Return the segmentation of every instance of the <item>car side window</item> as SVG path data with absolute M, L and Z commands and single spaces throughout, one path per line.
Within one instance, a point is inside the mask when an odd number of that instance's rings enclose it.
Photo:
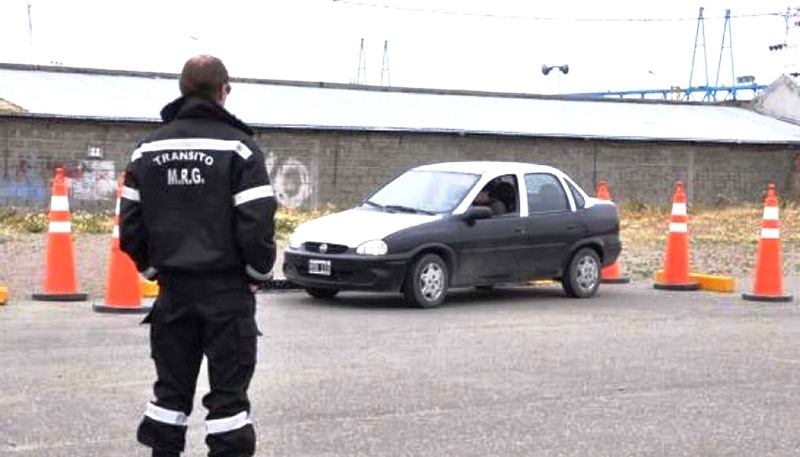
M 529 213 L 537 213 L 557 211 L 564 211 L 568 209 L 568 201 L 563 187 L 560 182 L 554 175 L 547 173 L 531 173 L 525 175 L 525 181 L 528 199 L 528 207 Z
M 584 208 L 586 203 L 584 198 L 580 192 L 570 180 L 566 180 L 567 185 L 575 203 L 577 209 Z

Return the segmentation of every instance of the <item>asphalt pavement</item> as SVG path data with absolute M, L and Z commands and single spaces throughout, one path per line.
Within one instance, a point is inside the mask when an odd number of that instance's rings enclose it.
M 259 293 L 258 321 L 264 335 L 259 342 L 259 362 L 251 390 L 260 456 L 800 456 L 800 309 L 797 303 L 745 303 L 738 294 L 661 291 L 644 281 L 619 285 L 603 285 L 598 296 L 587 300 L 566 299 L 559 287 L 545 286 L 455 292 L 441 308 L 424 310 L 406 307 L 398 295 L 344 294 L 329 302 L 315 300 L 298 291 Z M 12 302 L 0 309 L 0 456 L 149 456 L 135 441 L 135 428 L 150 394 L 154 374 L 147 343 L 147 327 L 138 324 L 142 316 L 95 313 L 90 303 Z M 205 411 L 199 402 L 208 385 L 201 374 L 195 410 L 189 421 L 187 456 L 205 456 L 202 424 Z

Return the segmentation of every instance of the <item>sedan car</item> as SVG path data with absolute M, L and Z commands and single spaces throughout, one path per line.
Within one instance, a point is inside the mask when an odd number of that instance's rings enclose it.
M 352 209 L 324 216 L 301 224 L 290 237 L 283 264 L 284 274 L 288 280 L 302 287 L 314 298 L 332 298 L 342 290 L 401 291 L 409 302 L 421 307 L 433 307 L 442 303 L 450 289 L 467 287 L 490 288 L 498 284 L 523 283 L 544 279 L 559 280 L 568 296 L 582 298 L 594 297 L 600 284 L 600 269 L 615 262 L 621 250 L 618 210 L 614 203 L 589 196 L 563 172 L 553 167 L 526 163 L 474 161 L 430 164 L 413 168 L 397 176 Z

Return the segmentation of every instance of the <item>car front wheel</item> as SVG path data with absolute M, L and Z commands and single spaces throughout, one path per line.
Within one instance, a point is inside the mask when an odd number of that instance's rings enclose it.
M 577 251 L 570 260 L 566 271 L 562 279 L 562 283 L 564 290 L 568 296 L 576 298 L 589 298 L 595 295 L 600 285 L 600 277 L 601 269 L 599 257 L 593 249 L 589 248 L 584 248 Z
M 318 299 L 330 299 L 336 296 L 339 292 L 339 290 L 334 288 L 326 288 L 310 287 L 306 288 L 306 292 L 312 297 Z
M 438 255 L 434 254 L 426 254 L 416 260 L 408 271 L 403 287 L 403 292 L 406 300 L 422 308 L 429 308 L 438 306 L 443 302 L 446 296 L 448 288 L 448 270 L 446 262 Z

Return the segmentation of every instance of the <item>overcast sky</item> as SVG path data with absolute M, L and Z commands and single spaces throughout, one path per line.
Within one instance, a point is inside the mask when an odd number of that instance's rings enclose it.
M 351 82 L 358 78 L 360 43 L 364 38 L 364 64 L 367 84 L 381 84 L 385 41 L 388 41 L 388 71 L 382 75 L 393 86 L 541 93 L 647 89 L 689 85 L 699 6 L 705 6 L 705 39 L 709 84 L 715 85 L 722 42 L 725 9 L 731 9 L 731 39 L 723 50 L 719 85 L 732 84 L 731 49 L 736 76 L 753 75 L 758 83 L 769 84 L 787 69 L 786 65 L 797 62 L 798 50 L 770 51 L 767 46 L 784 42 L 787 2 L 771 0 L 675 0 L 668 2 L 629 0 L 603 2 L 568 0 L 545 2 L 525 0 L 231 0 L 213 3 L 188 0 L 142 0 L 122 2 L 102 0 L 1 0 L 0 9 L 0 62 L 47 64 L 57 61 L 67 66 L 177 72 L 188 57 L 201 52 L 221 56 L 233 76 L 327 82 Z M 697 49 L 692 85 L 704 85 L 707 78 L 702 46 Z M 544 77 L 541 65 L 570 65 L 567 76 L 556 70 Z M 791 19 L 790 45 L 800 32 Z

